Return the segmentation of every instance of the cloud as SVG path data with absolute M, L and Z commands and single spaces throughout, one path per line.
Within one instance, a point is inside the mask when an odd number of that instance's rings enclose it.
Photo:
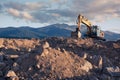
M 20 12 L 18 10 L 11 8 L 10 8 L 6 11 L 13 16 L 18 17 L 20 17 Z
M 0 11 L 2 9 L 2 5 L 0 3 Z
M 33 20 L 33 17 L 31 16 L 32 15 L 27 12 L 22 12 L 21 15 L 24 19 L 31 20 Z
M 53 16 L 55 15 L 52 15 L 43 11 L 42 12 L 40 11 L 35 11 L 37 12 L 33 12 L 32 15 L 33 17 L 34 15 L 34 20 L 37 22 L 44 23 L 48 23 L 53 22 L 53 23 L 57 21 L 57 18 Z
M 43 8 L 45 7 L 43 3 L 39 2 L 32 2 L 34 3 L 27 2 L 26 4 L 25 2 L 26 8 L 26 9 L 31 10 L 33 10 Z
M 65 3 L 69 0 L 50 0 L 53 2 L 61 3 Z
M 67 17 L 65 18 L 70 17 L 76 16 L 75 12 L 71 11 L 73 10 L 61 9 L 56 9 L 52 10 L 48 10 L 45 12 L 50 13 L 52 13 L 60 15 L 62 17 Z
M 6 2 L 8 3 L 4 3 L 4 6 L 7 8 L 13 8 L 20 11 L 27 11 L 25 10 L 29 11 L 39 9 L 48 7 L 48 5 L 46 5 L 42 2 L 28 2 L 24 3 L 14 2 Z
M 51 15 L 56 17 L 60 17 L 60 15 L 56 13 L 52 13 Z
M 30 13 L 23 11 L 19 11 L 15 9 L 11 8 L 10 7 L 7 11 L 9 14 L 16 18 L 23 19 L 31 21 L 33 20 L 33 18 Z
M 32 12 L 32 17 L 33 15 L 36 20 L 37 18 L 37 21 L 44 23 L 50 23 L 48 22 L 56 23 L 60 23 L 71 22 L 70 19 L 73 21 L 73 16 L 76 20 L 75 16 L 76 18 L 76 13 L 72 12 L 71 10 L 63 9 L 51 9 L 53 10 L 49 10 L 37 11 L 33 13 Z
M 3 13 L 3 6 L 4 5 L 0 4 L 0 13 Z
M 59 2 L 61 0 L 52 0 L 52 2 Z

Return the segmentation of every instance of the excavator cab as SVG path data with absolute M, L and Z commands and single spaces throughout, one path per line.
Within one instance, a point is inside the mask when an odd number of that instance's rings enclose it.
M 101 30 L 100 26 L 92 26 L 91 29 L 91 31 L 88 35 L 88 36 L 93 38 L 105 40 L 104 37 L 104 32 L 102 31 Z M 89 31 L 88 30 L 88 32 L 89 32 Z
M 100 36 L 100 32 L 101 30 L 99 26 L 93 26 L 91 32 L 92 35 L 95 36 Z

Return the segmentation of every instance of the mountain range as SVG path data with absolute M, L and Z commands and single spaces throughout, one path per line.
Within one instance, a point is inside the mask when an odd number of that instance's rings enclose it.
M 39 38 L 54 37 L 70 37 L 71 31 L 75 31 L 76 26 L 75 25 L 61 24 L 54 24 L 50 25 L 38 28 L 29 27 L 29 26 L 13 27 L 0 28 L 0 38 Z M 120 39 L 120 34 L 108 31 L 104 31 L 105 35 L 105 39 L 110 40 L 115 40 Z M 86 27 L 83 26 L 85 25 L 82 25 L 81 30 L 82 34 L 83 33 L 86 31 Z

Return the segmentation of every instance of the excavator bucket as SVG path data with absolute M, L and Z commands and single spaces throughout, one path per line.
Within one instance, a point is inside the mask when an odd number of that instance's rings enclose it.
M 75 32 L 73 32 L 75 31 L 71 32 L 71 37 L 74 38 L 81 38 L 81 33 L 78 29 L 77 27 Z

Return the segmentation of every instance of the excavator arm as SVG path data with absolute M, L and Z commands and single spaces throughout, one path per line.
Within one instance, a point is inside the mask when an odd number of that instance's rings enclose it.
M 77 26 L 79 31 L 81 27 L 81 23 L 85 24 L 88 28 L 89 29 L 88 33 L 90 33 L 91 32 L 92 24 L 89 20 L 80 14 L 79 13 L 77 20 Z

